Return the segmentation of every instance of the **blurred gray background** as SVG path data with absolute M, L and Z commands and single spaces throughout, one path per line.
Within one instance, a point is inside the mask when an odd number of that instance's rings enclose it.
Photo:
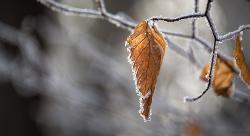
M 168 47 L 160 73 L 152 105 L 152 121 L 144 123 L 138 112 L 139 108 L 138 97 L 136 93 L 130 65 L 127 61 L 128 54 L 124 45 L 126 39 L 130 32 L 115 26 L 104 20 L 69 16 L 52 11 L 34 0 L 2 0 L 0 4 L 0 106 L 0 136 L 117 136 L 186 136 L 185 128 L 190 120 L 196 120 L 201 128 L 201 135 L 208 136 L 250 136 L 249 104 L 241 103 L 234 100 L 216 96 L 211 89 L 200 101 L 192 103 L 183 103 L 182 98 L 187 95 L 196 97 L 205 87 L 205 83 L 199 80 L 200 69 Z M 174 17 L 193 12 L 194 0 L 105 0 L 106 6 L 109 12 L 123 16 L 129 16 L 137 21 L 143 20 L 152 16 L 163 16 Z M 249 23 L 250 3 L 246 0 L 213 0 L 212 13 L 218 31 L 222 34 L 235 29 L 240 25 Z M 169 38 L 182 48 L 186 50 L 192 47 L 200 65 L 209 63 L 210 54 L 195 42 L 174 37 Z M 189 34 L 191 30 L 191 19 L 174 23 L 158 23 L 159 27 L 171 31 Z M 212 35 L 204 19 L 198 19 L 198 35 L 212 44 Z M 81 8 L 95 8 L 91 0 L 56 0 L 62 3 Z M 230 56 L 234 41 L 230 40 L 220 44 L 219 49 Z M 250 42 L 249 33 L 245 32 L 243 44 L 246 57 L 249 63 Z M 200 11 L 204 11 L 206 1 L 200 0 Z

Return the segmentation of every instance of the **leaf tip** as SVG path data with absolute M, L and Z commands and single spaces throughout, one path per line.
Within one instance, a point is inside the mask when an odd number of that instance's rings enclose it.
M 150 109 L 148 116 L 147 114 L 144 114 L 145 110 L 144 112 L 143 106 L 142 106 L 139 111 L 140 116 L 143 118 L 144 122 L 147 122 L 151 121 L 151 117 L 152 113 Z
M 151 108 L 152 99 L 152 95 L 151 94 L 147 96 L 140 97 L 140 108 L 139 113 L 142 118 L 143 118 L 144 122 L 147 122 L 151 120 L 152 111 Z

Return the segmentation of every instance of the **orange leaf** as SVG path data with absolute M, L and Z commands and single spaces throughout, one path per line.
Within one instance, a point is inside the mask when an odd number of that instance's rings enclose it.
M 242 50 L 241 43 L 241 36 L 239 33 L 236 38 L 235 46 L 233 50 L 233 55 L 236 61 L 237 67 L 239 68 L 240 72 L 241 79 L 242 79 L 244 83 L 248 86 L 249 89 L 250 87 L 250 70 L 245 60 L 245 58 Z
M 213 82 L 212 83 L 213 89 L 214 87 L 214 92 L 218 95 L 223 95 L 221 96 L 227 97 L 229 96 L 232 90 L 232 82 L 234 74 L 233 70 L 233 66 L 232 62 L 229 61 L 226 63 L 219 58 L 218 57 L 216 64 L 216 65 Z M 200 75 L 200 79 L 207 82 L 208 81 L 207 77 L 206 77 L 209 72 L 210 66 L 210 64 L 208 64 L 203 67 Z
M 147 21 L 142 21 L 135 27 L 134 31 L 127 39 L 129 55 L 129 59 L 132 65 L 132 69 L 137 91 L 140 96 L 140 109 L 139 114 L 143 117 L 145 121 L 150 120 L 151 108 L 152 97 L 155 89 L 157 78 L 158 77 L 163 58 L 165 51 L 166 42 L 162 35 L 157 29 L 155 25 L 149 25 Z

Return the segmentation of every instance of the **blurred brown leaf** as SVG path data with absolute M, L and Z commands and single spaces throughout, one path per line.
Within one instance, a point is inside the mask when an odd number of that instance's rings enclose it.
M 241 79 L 242 79 L 244 83 L 248 86 L 249 89 L 250 87 L 250 70 L 245 60 L 245 55 L 244 57 L 243 51 L 241 45 L 241 41 L 242 39 L 240 34 L 239 33 L 236 37 L 235 46 L 233 50 L 233 55 L 236 61 L 237 67 L 239 68 L 240 72 Z
M 140 109 L 139 114 L 143 117 L 145 121 L 150 119 L 152 97 L 154 92 L 157 79 L 165 52 L 166 42 L 162 35 L 157 29 L 155 25 L 149 25 L 147 21 L 142 21 L 135 27 L 134 31 L 127 39 L 129 55 L 129 58 L 132 65 L 132 68 L 136 86 L 136 88 L 140 96 Z
M 233 67 L 233 63 L 230 61 L 227 62 L 223 61 L 219 58 L 218 57 L 216 64 L 216 65 L 213 82 L 212 83 L 213 89 L 214 87 L 214 92 L 218 95 L 225 96 L 223 97 L 228 97 L 230 94 L 232 90 L 232 81 L 234 76 Z M 210 64 L 206 64 L 202 69 L 200 75 L 200 79 L 207 82 L 208 81 L 207 76 L 208 72 L 209 74 Z
M 192 121 L 188 121 L 184 130 L 184 135 L 187 136 L 201 136 L 202 134 L 201 126 L 200 126 L 199 122 L 195 120 L 190 120 Z

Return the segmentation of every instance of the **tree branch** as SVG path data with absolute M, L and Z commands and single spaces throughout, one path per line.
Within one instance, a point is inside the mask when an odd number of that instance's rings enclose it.
M 243 25 L 239 27 L 238 28 L 238 29 L 231 32 L 229 32 L 223 35 L 219 36 L 218 37 L 218 41 L 223 41 L 228 40 L 234 37 L 239 33 L 246 30 L 250 29 L 250 24 L 246 24 L 248 25 Z
M 158 21 L 173 22 L 189 19 L 193 19 L 192 26 L 192 35 L 187 35 L 178 33 L 168 32 L 163 30 L 159 30 L 169 36 L 173 36 L 193 40 L 200 44 L 201 46 L 205 47 L 206 51 L 211 52 L 212 50 L 212 56 L 210 65 L 209 76 L 209 81 L 206 89 L 202 93 L 202 94 L 197 97 L 192 98 L 188 97 L 185 99 L 188 101 L 194 101 L 202 97 L 209 89 L 211 85 L 212 80 L 217 57 L 217 54 L 223 61 L 232 60 L 231 58 L 227 56 L 222 53 L 217 51 L 217 43 L 218 41 L 222 42 L 230 39 L 240 32 L 250 29 L 250 24 L 241 26 L 236 30 L 227 33 L 223 35 L 219 35 L 210 12 L 212 5 L 213 0 L 208 0 L 206 6 L 205 13 L 198 13 L 199 7 L 199 1 L 195 0 L 194 13 L 181 16 L 175 18 L 161 17 L 153 17 L 146 20 Z M 105 7 L 105 4 L 103 0 L 94 0 L 98 7 L 98 10 L 90 9 L 85 9 L 77 8 L 69 6 L 56 2 L 52 0 L 37 0 L 44 5 L 51 9 L 61 13 L 65 13 L 65 14 L 78 16 L 85 17 L 90 17 L 103 19 L 119 27 L 126 29 L 130 31 L 134 28 L 136 24 L 127 19 L 123 18 L 118 15 L 112 14 L 108 12 Z M 212 47 L 203 40 L 197 36 L 196 31 L 196 18 L 205 18 L 208 22 L 210 28 L 214 38 L 214 43 Z M 185 53 L 178 48 L 174 48 L 170 46 L 170 48 L 174 49 L 177 53 L 183 56 L 190 55 Z M 191 61 L 190 57 L 186 57 Z M 171 43 L 173 42 L 167 40 Z
M 77 8 L 70 6 L 62 4 L 52 0 L 36 0 L 38 1 L 42 4 L 53 10 L 57 12 L 66 14 L 71 15 L 78 16 L 87 17 L 102 18 L 101 13 L 101 12 L 91 9 L 85 9 Z

